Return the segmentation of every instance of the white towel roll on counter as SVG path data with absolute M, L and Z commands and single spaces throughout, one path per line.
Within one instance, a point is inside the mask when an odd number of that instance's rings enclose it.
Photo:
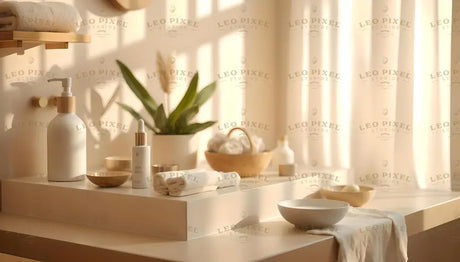
M 14 30 L 23 31 L 63 32 L 77 32 L 81 22 L 81 18 L 77 10 L 73 7 L 67 4 L 58 2 L 28 2 L 4 1 L 0 3 L 0 31 L 10 31 Z
M 185 174 L 192 173 L 201 172 L 205 170 L 199 169 L 191 169 L 189 170 L 172 171 L 160 172 L 154 174 L 153 178 L 153 182 L 154 190 L 159 193 L 164 195 L 168 195 L 169 192 L 168 187 L 167 180 L 170 179 L 184 176 Z
M 240 181 L 240 176 L 235 172 L 224 173 L 215 171 L 209 171 L 197 169 L 193 169 L 191 170 L 160 172 L 154 175 L 154 190 L 157 192 L 165 195 L 168 194 L 172 196 L 182 196 L 214 190 L 220 188 L 238 185 Z

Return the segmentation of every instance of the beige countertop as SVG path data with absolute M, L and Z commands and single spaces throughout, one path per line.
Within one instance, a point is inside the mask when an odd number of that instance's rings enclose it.
M 274 261 L 278 260 L 293 261 L 297 260 L 310 261 L 333 261 L 336 256 L 336 242 L 332 237 L 311 235 L 295 228 L 280 217 L 237 229 L 226 228 L 217 234 L 188 241 L 177 241 L 98 229 L 85 226 L 55 222 L 22 216 L 0 213 L 0 252 L 41 260 L 52 261 L 68 261 L 69 259 L 79 261 L 150 261 L 161 260 L 184 261 L 244 261 L 265 260 Z M 460 192 L 433 191 L 380 188 L 374 199 L 367 207 L 397 211 L 406 215 L 409 236 L 429 229 L 456 219 L 460 217 Z

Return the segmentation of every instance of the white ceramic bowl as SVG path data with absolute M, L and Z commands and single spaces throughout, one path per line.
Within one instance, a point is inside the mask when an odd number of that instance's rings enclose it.
M 296 199 L 294 200 L 285 200 L 278 203 L 278 208 L 283 218 L 297 227 L 302 229 L 317 228 L 321 228 L 333 225 L 340 221 L 344 217 L 348 210 L 349 206 L 348 202 L 334 200 L 322 199 Z

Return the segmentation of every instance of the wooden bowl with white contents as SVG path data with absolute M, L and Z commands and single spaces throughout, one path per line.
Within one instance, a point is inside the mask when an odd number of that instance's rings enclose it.
M 245 129 L 239 127 L 235 127 L 230 130 L 227 135 L 229 137 L 236 130 L 240 130 L 248 137 L 251 153 L 235 154 L 229 154 L 205 151 L 205 155 L 208 163 L 214 170 L 224 172 L 236 172 L 242 177 L 250 177 L 259 175 L 262 171 L 266 169 L 270 162 L 272 157 L 272 151 L 257 152 L 251 137 Z
M 358 190 L 356 190 L 356 186 L 344 185 L 338 185 L 336 186 L 332 186 L 321 188 L 320 192 L 323 197 L 327 199 L 344 201 L 349 203 L 352 207 L 358 207 L 362 206 L 370 201 L 375 195 L 375 189 L 371 187 L 362 185 L 358 185 Z

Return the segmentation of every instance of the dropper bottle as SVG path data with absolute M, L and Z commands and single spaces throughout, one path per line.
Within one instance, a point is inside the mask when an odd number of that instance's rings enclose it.
M 146 133 L 145 132 L 144 122 L 141 118 L 138 122 L 138 129 L 135 135 L 135 145 L 132 150 L 132 188 L 147 188 L 149 184 L 151 167 L 150 169 L 150 146 L 147 145 Z

